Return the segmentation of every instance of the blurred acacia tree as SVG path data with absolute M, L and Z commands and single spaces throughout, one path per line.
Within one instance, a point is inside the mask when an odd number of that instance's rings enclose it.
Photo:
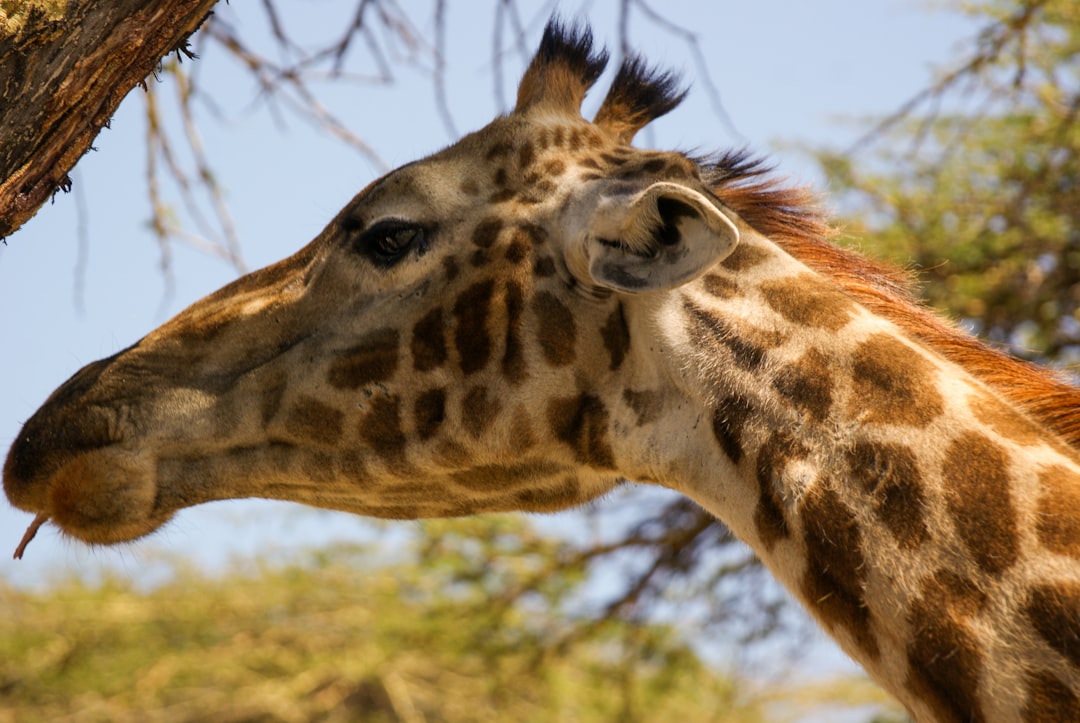
M 587 640 L 570 647 L 551 645 L 576 627 L 577 619 L 564 603 L 574 584 L 573 575 L 553 574 L 532 590 L 541 600 L 513 593 L 520 577 L 533 575 L 564 553 L 564 544 L 535 535 L 521 518 L 487 516 L 458 523 L 432 522 L 392 566 L 379 566 L 387 551 L 348 545 L 290 555 L 288 560 L 233 567 L 217 579 L 179 566 L 168 582 L 154 590 L 142 590 L 119 578 L 92 585 L 74 578 L 37 593 L 0 587 L 0 721 L 390 721 L 705 720 L 721 722 L 766 720 L 761 698 L 707 667 L 670 625 L 608 621 Z
M 925 283 L 925 294 L 933 306 L 946 309 L 980 333 L 1027 358 L 1073 364 L 1080 360 L 1080 25 L 1080 5 L 1073 0 L 991 0 L 966 6 L 966 11 L 986 22 L 965 62 L 904 105 L 898 113 L 877 125 L 853 151 L 819 155 L 855 236 L 862 237 L 863 250 L 914 266 Z

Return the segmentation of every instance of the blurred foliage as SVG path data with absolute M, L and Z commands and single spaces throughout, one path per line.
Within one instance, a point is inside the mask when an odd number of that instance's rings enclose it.
M 621 720 L 766 721 L 765 702 L 706 666 L 674 626 L 607 619 L 582 636 L 566 637 L 580 622 L 566 604 L 583 579 L 572 571 L 553 572 L 524 593 L 514 591 L 566 552 L 565 545 L 539 537 L 521 518 L 488 516 L 426 525 L 396 565 L 378 565 L 379 552 L 348 544 L 300 555 L 289 561 L 237 566 L 217 578 L 179 567 L 170 581 L 148 592 L 114 577 L 94 585 L 71 578 L 34 593 L 0 586 L 0 721 L 600 721 Z M 853 704 L 864 705 L 876 697 L 857 687 Z
M 862 240 L 863 251 L 913 265 L 920 273 L 930 305 L 948 310 L 989 338 L 1009 345 L 1023 357 L 1072 363 L 1080 361 L 1080 94 L 1080 5 L 1073 0 L 991 0 L 962 7 L 985 24 L 965 61 L 879 124 L 853 152 L 819 154 L 837 201 L 850 222 L 848 230 Z
M 368 550 L 344 545 L 312 553 L 285 565 L 264 563 L 254 570 L 237 570 L 216 581 L 185 570 L 161 588 L 145 593 L 115 579 L 94 587 L 72 580 L 40 594 L 3 590 L 0 629 L 0 719 L 106 721 L 137 720 L 634 720 L 642 709 L 654 715 L 705 720 L 759 720 L 753 707 L 741 705 L 731 682 L 709 671 L 668 626 L 629 626 L 614 620 L 567 650 L 546 646 L 575 624 L 557 605 L 576 580 L 564 574 L 536 590 L 538 599 L 493 606 L 521 574 L 545 565 L 558 546 L 529 533 L 522 522 L 509 518 L 479 518 L 461 523 L 432 525 L 419 553 L 393 567 L 372 567 Z

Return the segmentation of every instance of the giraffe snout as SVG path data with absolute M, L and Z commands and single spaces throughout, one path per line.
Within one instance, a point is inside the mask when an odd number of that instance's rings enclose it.
M 13 442 L 3 467 L 3 490 L 13 506 L 40 516 L 45 515 L 67 533 L 88 542 L 113 542 L 140 536 L 158 525 L 148 528 L 145 520 L 152 515 L 154 490 L 153 467 L 123 448 L 125 432 L 131 425 L 127 419 L 127 406 L 108 399 L 108 393 L 102 389 L 102 382 L 118 354 L 87 365 L 56 390 L 41 408 L 26 422 Z

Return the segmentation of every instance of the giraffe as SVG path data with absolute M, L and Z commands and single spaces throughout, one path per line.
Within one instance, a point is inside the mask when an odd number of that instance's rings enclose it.
M 918 305 L 902 274 L 836 246 L 804 191 L 785 188 L 742 151 L 704 158 L 631 146 L 638 131 L 684 97 L 676 78 L 631 55 L 622 62 L 593 121 L 581 117 L 581 103 L 608 61 L 587 29 L 553 19 L 520 83 L 514 110 L 436 154 L 401 167 L 361 190 L 313 241 L 295 255 L 224 286 L 117 354 L 84 367 L 51 395 L 14 440 L 2 472 L 9 502 L 37 515 L 17 553 L 45 521 L 91 545 L 132 541 L 161 527 L 181 508 L 225 498 L 274 498 L 383 518 L 422 518 L 507 510 L 552 511 L 586 503 L 629 480 L 669 487 L 693 499 L 731 528 L 854 659 L 920 721 L 1080 720 L 1080 391 L 1037 369 L 990 349 Z

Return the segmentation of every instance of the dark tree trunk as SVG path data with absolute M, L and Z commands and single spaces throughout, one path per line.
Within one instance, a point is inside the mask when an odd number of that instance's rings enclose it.
M 217 0 L 68 0 L 64 2 L 29 0 L 7 17 L 8 26 L 0 25 L 0 240 L 27 222 L 56 191 L 70 186 L 69 171 L 83 155 L 129 91 L 147 77 L 162 57 L 184 46 L 187 37 L 202 23 Z

